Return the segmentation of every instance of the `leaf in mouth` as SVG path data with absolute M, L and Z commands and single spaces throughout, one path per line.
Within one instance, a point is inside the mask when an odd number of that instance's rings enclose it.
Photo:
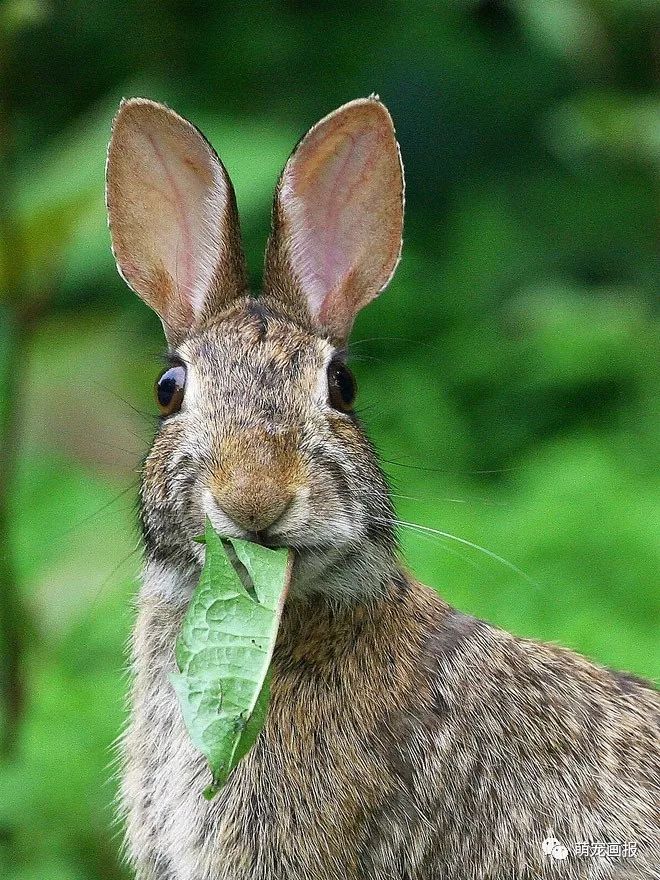
M 175 655 L 178 672 L 171 673 L 170 678 L 179 700 L 185 725 L 193 743 L 208 760 L 212 774 L 212 783 L 203 793 L 209 798 L 214 796 L 239 762 L 254 744 L 265 721 L 270 693 L 270 662 L 291 577 L 293 552 L 285 549 L 273 549 L 239 539 L 221 539 L 207 519 L 204 538 L 206 557 L 199 583 L 193 594 L 176 643 Z

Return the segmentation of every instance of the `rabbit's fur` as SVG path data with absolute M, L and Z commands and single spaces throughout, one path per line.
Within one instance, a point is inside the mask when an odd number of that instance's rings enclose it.
M 115 254 L 124 277 L 161 316 L 173 356 L 188 367 L 183 407 L 163 421 L 144 465 L 141 504 L 146 560 L 133 644 L 132 714 L 123 743 L 122 801 L 127 823 L 127 850 L 140 880 L 495 880 L 660 877 L 660 698 L 651 685 L 626 674 L 612 672 L 562 648 L 520 639 L 455 610 L 410 576 L 399 562 L 389 493 L 374 452 L 353 413 L 334 410 L 328 403 L 327 368 L 339 356 L 356 312 L 386 284 L 398 261 L 403 181 L 388 111 L 374 98 L 348 104 L 314 128 L 288 162 L 277 192 L 263 298 L 248 297 L 231 184 L 213 153 L 193 127 L 164 107 L 140 100 L 121 105 L 108 161 L 108 203 Z M 260 536 L 296 550 L 294 577 L 273 660 L 272 695 L 267 722 L 256 744 L 213 801 L 203 799 L 209 768 L 188 737 L 169 678 L 178 628 L 200 571 L 202 549 L 194 541 L 207 514 L 220 532 L 241 537 L 252 533 L 248 521 L 276 509 Z M 603 842 L 637 847 L 629 858 L 578 853 L 577 847 Z M 553 836 L 569 850 L 564 860 L 544 853 L 542 843 Z M 175 263 L 169 252 L 173 239 L 184 243 Z M 148 223 L 154 204 L 162 206 L 154 230 Z

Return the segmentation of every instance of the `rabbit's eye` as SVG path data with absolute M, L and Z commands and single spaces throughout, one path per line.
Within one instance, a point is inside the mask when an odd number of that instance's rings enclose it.
M 331 404 L 334 408 L 343 412 L 349 412 L 352 410 L 357 391 L 357 387 L 356 382 L 350 370 L 340 360 L 333 360 L 328 367 L 328 377 L 329 399 Z
M 183 401 L 186 377 L 186 368 L 182 365 L 174 365 L 165 370 L 157 381 L 155 388 L 155 395 L 162 416 L 168 416 L 177 412 L 180 408 Z

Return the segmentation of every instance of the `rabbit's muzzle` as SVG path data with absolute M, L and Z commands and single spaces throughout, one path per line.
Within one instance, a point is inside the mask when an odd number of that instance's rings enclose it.
M 220 456 L 222 464 L 213 474 L 209 482 L 209 488 L 214 500 L 221 512 L 240 528 L 258 537 L 274 526 L 281 520 L 294 499 L 301 484 L 301 466 L 289 437 L 273 435 L 267 431 L 254 430 L 240 433 L 224 443 Z
M 216 501 L 223 513 L 239 526 L 249 532 L 259 534 L 275 524 L 282 516 L 294 497 L 294 493 L 282 488 L 272 477 L 265 474 L 257 475 L 240 466 L 231 476 L 229 482 L 221 489 L 213 493 Z

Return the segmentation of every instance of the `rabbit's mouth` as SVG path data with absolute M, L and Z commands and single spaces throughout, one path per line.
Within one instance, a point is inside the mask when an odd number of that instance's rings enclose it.
M 238 538 L 251 541 L 271 548 L 291 548 L 299 554 L 311 553 L 322 554 L 333 553 L 347 543 L 354 543 L 359 531 L 356 523 L 316 523 L 314 515 L 310 515 L 309 505 L 304 495 L 295 497 L 292 501 L 282 508 L 281 512 L 265 527 L 260 529 L 250 528 L 250 522 L 246 519 L 239 521 L 220 506 L 211 491 L 207 489 L 202 492 L 201 517 L 207 517 L 219 535 L 223 537 Z
M 258 531 L 247 531 L 246 540 L 264 547 L 272 549 L 279 549 L 289 547 L 286 543 L 281 540 L 269 537 L 267 533 Z
M 248 534 L 248 540 L 253 543 L 258 544 L 262 546 L 269 547 L 276 546 L 270 542 L 267 537 L 263 532 L 255 531 L 249 531 Z
M 286 506 L 280 505 L 282 510 L 276 515 L 265 516 L 261 511 L 252 516 L 246 505 L 246 512 L 241 511 L 238 516 L 233 510 L 231 515 L 221 506 L 210 490 L 206 489 L 202 494 L 202 511 L 204 516 L 208 518 L 216 531 L 223 537 L 238 538 L 272 548 L 286 547 L 290 546 L 281 527 L 285 517 L 281 514 L 286 514 Z M 250 521 L 254 518 L 258 522 Z M 257 524 L 260 528 L 253 528 Z
M 268 547 L 292 549 L 295 555 L 294 570 L 290 596 L 299 598 L 322 592 L 335 600 L 342 599 L 352 601 L 363 593 L 369 582 L 368 576 L 375 576 L 377 584 L 384 582 L 393 566 L 393 554 L 388 544 L 369 543 L 369 552 L 365 557 L 365 542 L 370 540 L 363 532 L 364 520 L 351 514 L 323 516 L 321 511 L 301 492 L 267 528 L 251 529 L 235 521 L 219 504 L 210 489 L 204 489 L 200 499 L 200 527 L 206 516 L 220 536 L 254 541 Z M 194 543 L 194 551 L 201 563 L 204 548 L 198 543 Z

